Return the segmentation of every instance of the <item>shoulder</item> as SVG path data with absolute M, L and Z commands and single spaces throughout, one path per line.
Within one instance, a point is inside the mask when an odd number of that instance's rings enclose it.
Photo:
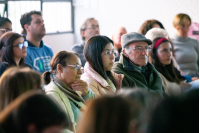
M 88 85 L 92 85 L 97 86 L 98 82 L 93 78 L 89 76 L 85 73 L 81 76 L 81 79 L 87 83 Z
M 72 46 L 71 50 L 76 51 L 74 52 L 79 52 L 80 50 L 83 51 L 84 46 L 81 44 L 74 44 L 76 45 Z

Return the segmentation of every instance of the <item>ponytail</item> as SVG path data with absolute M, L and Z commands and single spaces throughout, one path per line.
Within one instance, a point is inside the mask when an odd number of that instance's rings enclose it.
M 51 76 L 51 72 L 49 71 L 47 71 L 43 73 L 42 76 L 42 77 L 44 80 L 45 85 L 48 85 L 50 83 L 51 79 L 50 74 Z

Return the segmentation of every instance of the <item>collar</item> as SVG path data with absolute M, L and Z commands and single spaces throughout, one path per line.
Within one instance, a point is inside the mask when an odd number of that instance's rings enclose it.
M 35 45 L 30 42 L 31 41 L 26 40 L 28 43 L 28 47 L 37 47 Z M 42 40 L 41 40 L 40 44 L 40 48 L 43 47 L 44 44 Z
M 188 36 L 184 38 L 179 36 L 176 34 L 174 35 L 174 39 L 179 41 L 184 42 L 188 40 L 190 38 Z

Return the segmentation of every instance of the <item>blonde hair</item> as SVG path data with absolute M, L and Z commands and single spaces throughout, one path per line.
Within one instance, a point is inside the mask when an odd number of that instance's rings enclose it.
M 186 14 L 181 13 L 179 14 L 178 14 L 174 17 L 173 22 L 173 27 L 176 28 L 177 28 L 185 22 L 185 20 L 189 20 L 190 22 L 190 26 L 191 24 L 191 18 Z

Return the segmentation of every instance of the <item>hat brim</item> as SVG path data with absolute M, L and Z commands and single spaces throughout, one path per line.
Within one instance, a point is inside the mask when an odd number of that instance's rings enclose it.
M 149 44 L 147 45 L 152 45 L 152 41 L 149 39 L 143 39 L 139 40 L 134 40 L 130 41 L 122 47 L 124 48 L 130 44 L 130 43 L 137 42 L 147 42 Z

